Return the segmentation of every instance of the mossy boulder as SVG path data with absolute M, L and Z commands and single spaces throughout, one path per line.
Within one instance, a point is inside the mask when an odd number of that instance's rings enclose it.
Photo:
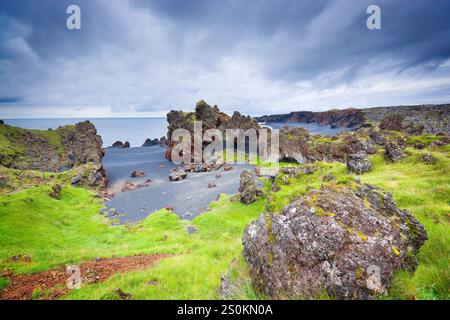
M 280 212 L 264 215 L 247 226 L 243 236 L 244 254 L 255 289 L 266 296 L 273 298 L 314 298 L 326 291 L 330 296 L 341 299 L 371 299 L 387 293 L 391 281 L 395 272 L 401 269 L 412 271 L 417 267 L 416 255 L 427 238 L 425 229 L 410 212 L 397 207 L 390 194 L 379 188 L 369 185 L 357 184 L 353 187 L 333 184 L 322 186 L 320 190 L 313 190 L 293 202 Z

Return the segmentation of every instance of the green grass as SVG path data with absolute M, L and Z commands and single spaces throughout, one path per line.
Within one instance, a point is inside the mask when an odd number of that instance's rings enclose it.
M 361 182 L 377 185 L 391 192 L 399 207 L 410 210 L 426 228 L 429 239 L 422 248 L 418 256 L 419 266 L 414 274 L 401 271 L 396 275 L 392 284 L 390 294 L 387 298 L 394 299 L 410 299 L 414 297 L 421 299 L 450 299 L 450 214 L 450 160 L 448 154 L 444 152 L 431 152 L 437 160 L 437 164 L 431 165 L 425 164 L 421 159 L 424 153 L 430 152 L 430 150 L 419 151 L 412 149 L 407 149 L 412 155 L 398 163 L 393 164 L 386 161 L 382 151 L 378 154 L 371 157 L 373 167 L 372 171 L 360 176 Z M 354 176 L 348 174 L 345 165 L 340 163 L 324 163 L 318 162 L 314 164 L 320 169 L 312 175 L 303 175 L 286 186 L 281 186 L 281 190 L 269 197 L 269 208 L 274 212 L 278 211 L 297 197 L 306 193 L 307 187 L 318 188 L 325 174 L 332 174 L 338 183 L 352 183 Z
M 426 146 L 433 142 L 434 142 L 442 138 L 438 136 L 430 134 L 425 134 L 421 135 L 411 136 L 407 138 L 407 143 L 411 145 L 413 145 L 419 142 L 424 144 Z
M 0 124 L 0 154 L 2 157 L 2 163 L 9 163 L 13 160 L 15 156 L 23 153 L 26 149 L 20 144 L 21 137 L 24 131 L 25 130 Z
M 354 183 L 354 176 L 347 173 L 345 164 L 316 162 L 313 166 L 317 169 L 313 175 L 301 175 L 298 179 L 290 178 L 288 185 L 280 184 L 281 190 L 249 206 L 233 201 L 231 197 L 224 197 L 210 205 L 210 210 L 191 221 L 181 220 L 172 212 L 161 210 L 149 216 L 139 224 L 131 226 L 112 226 L 108 220 L 99 213 L 102 206 L 89 190 L 67 186 L 63 188 L 61 200 L 49 198 L 50 185 L 41 186 L 0 197 L 0 270 L 7 268 L 19 273 L 42 271 L 61 265 L 77 263 L 99 257 L 124 256 L 145 253 L 168 253 L 173 255 L 148 269 L 115 276 L 102 283 L 84 286 L 80 289 L 71 291 L 64 299 L 117 299 L 113 289 L 118 287 L 132 294 L 135 299 L 218 299 L 221 274 L 228 271 L 238 288 L 235 298 L 246 299 L 262 298 L 253 291 L 242 255 L 241 239 L 245 226 L 266 211 L 266 205 L 272 212 L 277 212 L 295 198 L 306 193 L 308 188 L 319 188 L 325 177 L 333 176 L 333 183 Z M 450 251 L 449 215 L 450 211 L 450 160 L 446 148 L 435 148 L 431 150 L 407 150 L 412 155 L 398 163 L 387 162 L 381 149 L 379 154 L 372 156 L 373 171 L 360 176 L 362 182 L 378 185 L 391 192 L 400 207 L 408 209 L 425 225 L 429 238 L 419 253 L 419 268 L 412 274 L 402 271 L 398 272 L 393 281 L 388 299 L 449 299 L 450 277 L 449 259 Z M 10 257 L 24 253 L 32 257 L 32 263 L 11 262 Z M 431 152 L 438 161 L 433 165 L 425 164 L 421 159 L 424 152 Z M 193 226 L 199 231 L 192 235 L 187 235 L 186 226 Z M 230 271 L 228 267 L 233 260 L 239 261 Z M 0 278 L 0 288 L 6 286 L 6 280 Z M 266 193 L 271 188 L 267 182 Z
M 28 130 L 31 132 L 45 139 L 48 143 L 50 145 L 60 154 L 63 155 L 65 151 L 64 145 L 63 144 L 63 140 L 61 134 L 56 130 Z
M 241 236 L 246 225 L 259 216 L 265 206 L 262 200 L 250 206 L 245 206 L 226 197 L 211 205 L 211 210 L 190 222 L 181 220 L 173 213 L 166 210 L 161 210 L 151 215 L 139 224 L 134 226 L 111 226 L 107 219 L 98 214 L 101 206 L 89 191 L 70 187 L 63 188 L 61 200 L 49 198 L 50 186 L 42 186 L 0 198 L 0 241 L 2 245 L 0 252 L 0 269 L 10 268 L 15 272 L 33 272 L 42 271 L 63 264 L 71 264 L 99 257 L 124 256 L 142 253 L 170 253 L 176 256 L 165 260 L 152 269 L 113 277 L 103 284 L 88 286 L 80 290 L 72 291 L 68 298 L 106 298 L 116 286 L 131 291 L 135 297 L 161 299 L 167 298 L 202 299 L 217 298 L 217 289 L 220 284 L 220 276 L 232 259 L 239 257 L 241 250 Z M 25 254 L 32 256 L 32 263 L 14 263 L 10 261 L 11 256 Z M 195 227 L 199 230 L 195 235 L 188 235 L 186 229 L 189 224 Z M 149 288 L 147 282 L 155 278 L 159 285 Z

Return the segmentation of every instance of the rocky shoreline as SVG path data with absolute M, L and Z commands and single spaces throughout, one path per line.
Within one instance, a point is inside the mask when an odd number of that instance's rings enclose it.
M 293 112 L 288 114 L 268 115 L 255 118 L 260 122 L 271 123 L 269 122 L 286 123 L 296 122 L 303 123 L 315 123 L 323 125 L 328 125 L 335 128 L 341 128 L 356 129 L 367 126 L 375 126 L 382 122 L 385 118 L 395 116 L 401 117 L 405 127 L 412 124 L 422 126 L 424 132 L 433 133 L 444 132 L 450 135 L 450 104 L 442 104 L 440 105 L 426 105 L 404 106 L 379 107 L 373 108 L 357 109 L 353 108 L 340 110 L 339 109 L 320 112 L 303 111 Z

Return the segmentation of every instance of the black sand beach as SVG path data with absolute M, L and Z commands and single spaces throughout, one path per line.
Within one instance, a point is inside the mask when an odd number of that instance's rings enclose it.
M 165 149 L 157 146 L 125 149 L 108 148 L 103 162 L 109 178 L 109 190 L 116 195 L 106 203 L 108 216 L 121 224 L 138 222 L 159 209 L 169 207 L 182 219 L 192 219 L 206 210 L 209 204 L 221 194 L 233 194 L 238 191 L 240 173 L 245 169 L 252 169 L 252 165 L 235 165 L 233 170 L 226 172 L 222 169 L 216 171 L 197 173 L 190 173 L 185 180 L 177 182 L 170 182 L 168 178 L 171 168 L 177 166 L 164 158 Z M 125 182 L 140 183 L 149 179 L 152 180 L 149 186 L 131 191 L 121 192 L 121 188 Z M 146 173 L 145 177 L 132 178 L 131 173 L 135 170 L 142 170 Z M 214 183 L 216 188 L 208 188 L 208 183 Z M 216 173 L 220 173 L 221 177 L 215 179 Z

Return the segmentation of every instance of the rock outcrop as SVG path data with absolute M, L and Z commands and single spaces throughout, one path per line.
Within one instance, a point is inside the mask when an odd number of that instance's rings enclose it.
M 389 159 L 393 162 L 397 162 L 401 160 L 403 157 L 404 153 L 403 151 L 404 147 L 396 142 L 394 141 L 388 141 L 385 146 L 386 146 L 386 154 Z
M 130 148 L 130 144 L 127 140 L 124 144 L 122 141 L 116 141 L 116 143 L 115 141 L 111 147 L 114 148 L 120 148 L 125 149 Z
M 417 124 L 405 121 L 405 116 L 400 114 L 390 114 L 385 117 L 381 122 L 379 126 L 381 130 L 391 130 L 402 131 L 411 134 L 418 135 L 422 134 L 425 128 L 423 124 Z
M 239 193 L 238 193 L 240 201 L 244 204 L 250 204 L 254 202 L 259 198 L 262 196 L 262 191 L 258 188 L 256 186 L 255 181 L 253 175 L 250 171 L 246 170 L 244 170 L 240 175 L 240 182 Z
M 353 173 L 360 174 L 371 171 L 372 165 L 372 164 L 370 160 L 366 155 L 360 154 L 350 154 L 348 157 L 347 163 L 347 167 L 349 171 Z
M 412 271 L 417 267 L 416 255 L 427 238 L 425 229 L 410 212 L 398 208 L 390 194 L 375 186 L 358 184 L 355 188 L 339 185 L 325 185 L 319 190 L 313 190 L 293 202 L 280 213 L 264 215 L 247 226 L 243 236 L 244 256 L 247 262 L 254 287 L 259 291 L 271 298 L 314 298 L 325 292 L 334 297 L 341 299 L 371 299 L 386 293 L 395 272 L 401 269 Z
M 383 123 L 382 127 L 386 128 L 386 130 L 401 130 L 411 134 L 419 134 L 423 131 L 434 134 L 440 132 L 444 132 L 450 135 L 450 104 L 443 104 L 441 105 L 427 105 L 405 106 L 382 107 L 359 109 L 353 109 L 333 110 L 322 112 L 299 111 L 288 114 L 283 114 L 264 116 L 256 118 L 260 122 L 267 122 L 288 123 L 292 122 L 325 124 L 335 128 L 337 127 L 355 129 L 373 125 Z
M 135 178 L 138 177 L 143 177 L 145 176 L 145 172 L 141 170 L 136 170 L 131 173 L 131 177 Z
M 235 112 L 232 117 L 220 111 L 218 107 L 208 105 L 205 101 L 201 100 L 196 105 L 195 112 L 172 111 L 168 113 L 167 118 L 168 123 L 169 123 L 167 136 L 168 142 L 168 149 L 166 153 L 166 158 L 170 160 L 173 147 L 177 144 L 171 140 L 172 134 L 176 129 L 185 129 L 190 131 L 192 138 L 194 131 L 194 121 L 202 121 L 202 133 L 209 129 L 218 129 L 222 130 L 229 129 L 242 129 L 246 130 L 252 128 L 258 130 L 260 127 L 257 121 L 251 117 L 242 115 L 238 112 Z M 204 142 L 203 147 L 207 146 Z M 192 146 L 194 145 L 192 141 Z
M 156 137 L 155 139 L 146 139 L 142 146 L 143 147 L 150 147 L 159 145 L 159 141 Z
M 365 119 L 361 110 L 350 108 L 351 109 L 338 110 L 338 109 L 321 112 L 312 112 L 308 111 L 292 112 L 289 114 L 283 114 L 258 117 L 257 120 L 260 122 L 268 122 L 289 123 L 293 122 L 306 123 L 317 123 L 323 125 L 328 125 L 333 128 L 350 128 L 355 129 L 364 125 Z
M 151 147 L 155 146 L 166 147 L 167 145 L 167 140 L 165 136 L 164 136 L 159 139 L 158 138 L 150 139 L 146 139 L 142 146 L 143 147 Z
M 285 162 L 295 162 L 300 164 L 311 163 L 316 161 L 339 162 L 346 162 L 348 154 L 355 154 L 370 155 L 376 153 L 376 149 L 372 142 L 368 139 L 364 140 L 350 134 L 345 136 L 338 140 L 334 140 L 329 137 L 324 138 L 320 136 L 310 134 L 307 129 L 301 127 L 290 129 L 286 127 L 280 130 L 279 140 L 280 152 L 280 161 Z
M 102 164 L 102 160 L 104 156 L 104 151 L 102 147 L 102 139 L 97 134 L 95 126 L 90 121 L 85 121 L 72 126 L 68 126 L 60 127 L 55 130 L 40 131 L 17 128 L 4 125 L 3 137 L 8 143 L 8 148 L 0 153 L 0 165 L 9 168 L 21 170 L 35 170 L 45 172 L 61 172 L 69 170 L 75 167 L 82 168 L 78 178 L 74 178 L 75 184 L 85 184 L 91 187 L 105 187 L 107 183 L 107 179 L 105 171 Z

